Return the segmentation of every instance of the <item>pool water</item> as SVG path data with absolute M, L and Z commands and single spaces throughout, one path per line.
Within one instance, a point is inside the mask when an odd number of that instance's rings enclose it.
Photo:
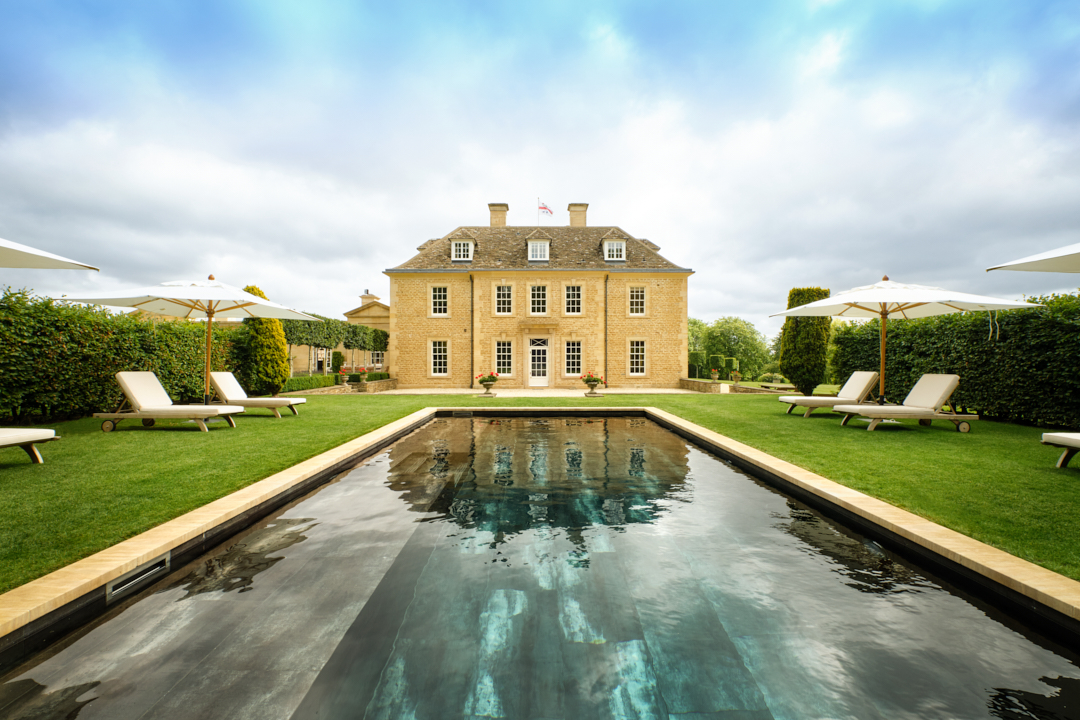
M 177 573 L 11 674 L 0 687 L 0 718 L 469 718 L 676 718 L 744 720 L 826 718 L 1080 718 L 1080 667 L 1075 654 L 1025 629 L 920 570 L 647 420 L 634 418 L 437 419 L 393 447 Z

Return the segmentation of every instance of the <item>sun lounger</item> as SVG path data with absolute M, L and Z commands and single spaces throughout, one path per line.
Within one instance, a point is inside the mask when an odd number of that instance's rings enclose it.
M 203 433 L 208 431 L 205 421 L 211 418 L 223 417 L 231 427 L 235 427 L 235 421 L 230 415 L 244 412 L 244 407 L 228 405 L 175 405 L 153 372 L 118 372 L 115 377 L 124 393 L 126 399 L 114 413 L 95 413 L 93 417 L 105 419 L 101 426 L 104 432 L 111 432 L 122 419 L 141 419 L 144 426 L 153 426 L 155 419 L 193 419 Z
M 950 374 L 928 374 L 922 376 L 909 393 L 901 405 L 886 404 L 846 405 L 838 405 L 833 410 L 846 414 L 841 425 L 846 425 L 852 417 L 859 416 L 871 418 L 868 430 L 873 431 L 883 419 L 917 419 L 920 425 L 930 425 L 932 420 L 947 420 L 953 422 L 958 431 L 966 433 L 971 429 L 968 421 L 978 419 L 977 415 L 952 412 L 942 412 L 941 408 L 949 399 L 959 384 L 959 376 Z
M 0 428 L 0 448 L 20 446 L 29 456 L 33 464 L 43 464 L 43 460 L 35 444 L 61 439 L 55 435 L 55 430 L 23 428 Z
M 780 396 L 778 400 L 789 404 L 787 413 L 791 414 L 795 407 L 806 408 L 803 417 L 808 417 L 815 408 L 832 408 L 838 405 L 860 404 L 871 394 L 878 377 L 878 373 L 871 371 L 853 372 L 836 397 L 826 397 L 795 395 Z
M 257 408 L 263 408 L 270 409 L 277 418 L 281 417 L 279 409 L 288 407 L 294 415 L 298 415 L 297 405 L 306 403 L 306 398 L 282 398 L 278 397 L 256 398 L 249 398 L 234 376 L 231 372 L 211 372 L 211 383 L 217 397 L 227 405 L 240 406 L 246 409 Z
M 1080 451 L 1080 433 L 1043 433 L 1041 440 L 1042 444 L 1063 448 L 1063 451 L 1056 464 L 1056 468 L 1065 468 L 1074 455 Z

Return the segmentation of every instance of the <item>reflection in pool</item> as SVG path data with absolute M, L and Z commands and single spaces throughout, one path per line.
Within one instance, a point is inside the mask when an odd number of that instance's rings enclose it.
M 164 581 L 127 608 L 16 672 L 2 688 L 10 708 L 41 708 L 42 698 L 56 697 L 57 716 L 20 710 L 12 717 L 491 718 L 882 718 L 1080 718 L 1080 670 L 1070 652 L 1000 621 L 924 572 L 643 419 L 439 419 L 267 522 Z

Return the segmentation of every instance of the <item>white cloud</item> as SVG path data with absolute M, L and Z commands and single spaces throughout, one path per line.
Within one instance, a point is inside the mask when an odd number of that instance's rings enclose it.
M 843 60 L 847 39 L 846 33 L 835 32 L 826 34 L 805 53 L 800 58 L 800 69 L 803 74 L 810 77 L 829 74 L 836 70 Z
M 0 283 L 73 291 L 139 285 L 212 273 L 233 285 L 256 283 L 279 302 L 336 317 L 355 306 L 365 287 L 384 297 L 390 281 L 381 272 L 408 259 L 418 244 L 465 224 L 487 224 L 487 202 L 510 202 L 510 223 L 535 224 L 537 196 L 552 204 L 557 215 L 543 223 L 567 223 L 566 203 L 589 202 L 589 224 L 614 224 L 659 244 L 668 259 L 698 271 L 690 281 L 690 313 L 704 319 L 740 314 L 771 334 L 781 323 L 766 316 L 783 308 L 790 287 L 816 285 L 841 290 L 875 281 L 886 273 L 898 280 L 1008 297 L 1068 288 L 1073 279 L 1040 274 L 983 272 L 984 267 L 1080 240 L 1080 132 L 1071 127 L 1037 125 L 1010 110 L 1008 73 L 844 85 L 827 72 L 844 61 L 845 35 L 833 33 L 803 59 L 822 73 L 763 110 L 726 102 L 721 111 L 700 96 L 557 76 L 521 95 L 425 93 L 422 82 L 371 110 L 320 92 L 284 100 L 262 95 L 214 106 L 162 92 L 138 112 L 107 121 L 72 121 L 52 129 L 9 129 L 0 141 L 0 236 L 100 265 L 103 274 L 0 271 Z M 612 52 L 624 46 L 613 28 L 600 27 L 592 41 Z M 629 62 L 607 66 L 608 77 L 633 73 Z

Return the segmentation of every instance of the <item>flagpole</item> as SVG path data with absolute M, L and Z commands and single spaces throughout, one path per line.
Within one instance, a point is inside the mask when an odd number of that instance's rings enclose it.
M 540 203 L 539 197 L 538 196 L 537 205 L 537 226 L 539 226 L 540 215 L 540 211 L 539 207 Z

